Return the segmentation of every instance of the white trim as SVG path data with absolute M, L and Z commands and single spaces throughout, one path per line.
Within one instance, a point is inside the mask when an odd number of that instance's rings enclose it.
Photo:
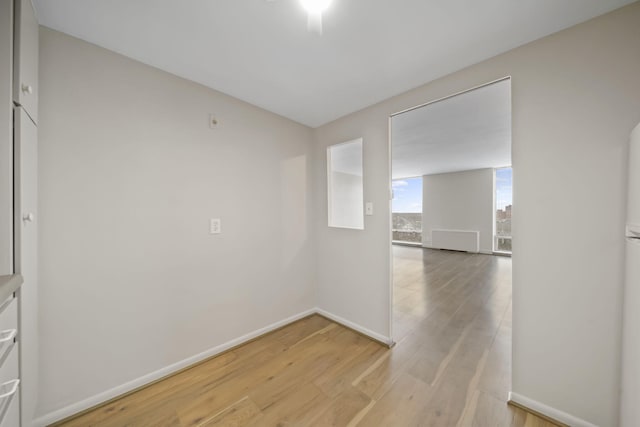
M 197 363 L 272 331 L 310 315 L 317 313 L 319 309 L 310 309 L 284 319 L 212 348 L 194 356 L 185 359 L 108 390 L 44 415 L 33 421 L 33 427 L 43 427 L 61 420 L 103 403 L 172 374 Z
M 46 414 L 33 421 L 33 427 L 43 427 L 64 419 L 113 399 L 184 369 L 258 337 L 308 316 L 315 314 L 319 314 L 338 323 L 357 331 L 373 339 L 389 346 L 393 346 L 393 340 L 350 321 L 319 308 L 313 308 L 284 319 L 212 348 L 194 356 L 187 358 L 168 366 L 83 400 Z
M 387 207 L 389 216 L 388 221 L 388 237 L 387 252 L 389 270 L 388 273 L 388 290 L 389 294 L 388 309 L 389 341 L 393 342 L 394 330 L 394 325 L 393 316 L 394 310 L 393 306 L 394 300 L 393 272 L 394 270 L 393 247 L 393 200 L 394 196 L 393 185 L 393 154 L 392 133 L 393 119 L 391 115 L 388 118 L 388 137 L 387 141 L 388 147 L 388 162 L 387 166 L 388 174 L 388 190 L 389 198 Z M 424 239 L 421 232 L 421 240 Z
M 367 336 L 390 347 L 394 344 L 393 340 L 389 337 L 379 334 L 364 327 L 334 314 L 319 308 L 316 308 L 316 313 L 321 315 L 335 322 L 354 330 Z
M 513 402 L 524 407 L 554 420 L 573 427 L 597 427 L 597 426 L 589 422 L 534 400 L 519 394 L 513 392 L 509 392 L 508 398 L 510 402 Z
M 440 98 L 435 99 L 419 105 L 414 106 L 398 112 L 391 114 L 390 117 L 392 117 L 415 110 L 426 106 L 432 104 L 472 91 L 478 89 L 500 82 L 513 79 L 510 75 L 504 77 L 485 83 L 448 95 Z

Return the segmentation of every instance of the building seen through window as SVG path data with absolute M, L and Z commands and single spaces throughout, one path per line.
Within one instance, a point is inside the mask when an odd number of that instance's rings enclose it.
M 511 231 L 512 209 L 513 204 L 512 197 L 512 170 L 509 166 L 508 168 L 495 169 L 495 184 L 496 192 L 495 199 L 496 203 L 495 224 L 494 251 L 499 252 L 506 252 L 510 253 L 512 250 L 512 238 Z

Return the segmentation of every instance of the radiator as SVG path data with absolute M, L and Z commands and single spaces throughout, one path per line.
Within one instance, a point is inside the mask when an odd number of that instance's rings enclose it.
M 479 231 L 457 230 L 432 230 L 432 248 L 443 249 L 472 252 L 475 253 L 479 252 Z

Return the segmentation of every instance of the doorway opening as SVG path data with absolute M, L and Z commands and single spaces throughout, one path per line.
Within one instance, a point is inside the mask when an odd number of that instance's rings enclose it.
M 487 398 L 504 402 L 510 389 L 511 369 L 511 256 L 512 246 L 512 237 L 511 86 L 509 77 L 393 115 L 390 122 L 391 129 L 392 244 L 392 335 L 396 344 L 415 345 L 416 352 L 406 367 L 407 373 L 432 386 L 437 397 L 439 388 L 460 385 L 466 394 L 468 386 Z

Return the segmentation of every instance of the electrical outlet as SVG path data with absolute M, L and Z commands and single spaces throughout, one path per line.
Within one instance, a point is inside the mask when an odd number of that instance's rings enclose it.
M 220 234 L 221 232 L 221 220 L 218 218 L 213 218 L 211 219 L 210 220 L 210 234 Z

